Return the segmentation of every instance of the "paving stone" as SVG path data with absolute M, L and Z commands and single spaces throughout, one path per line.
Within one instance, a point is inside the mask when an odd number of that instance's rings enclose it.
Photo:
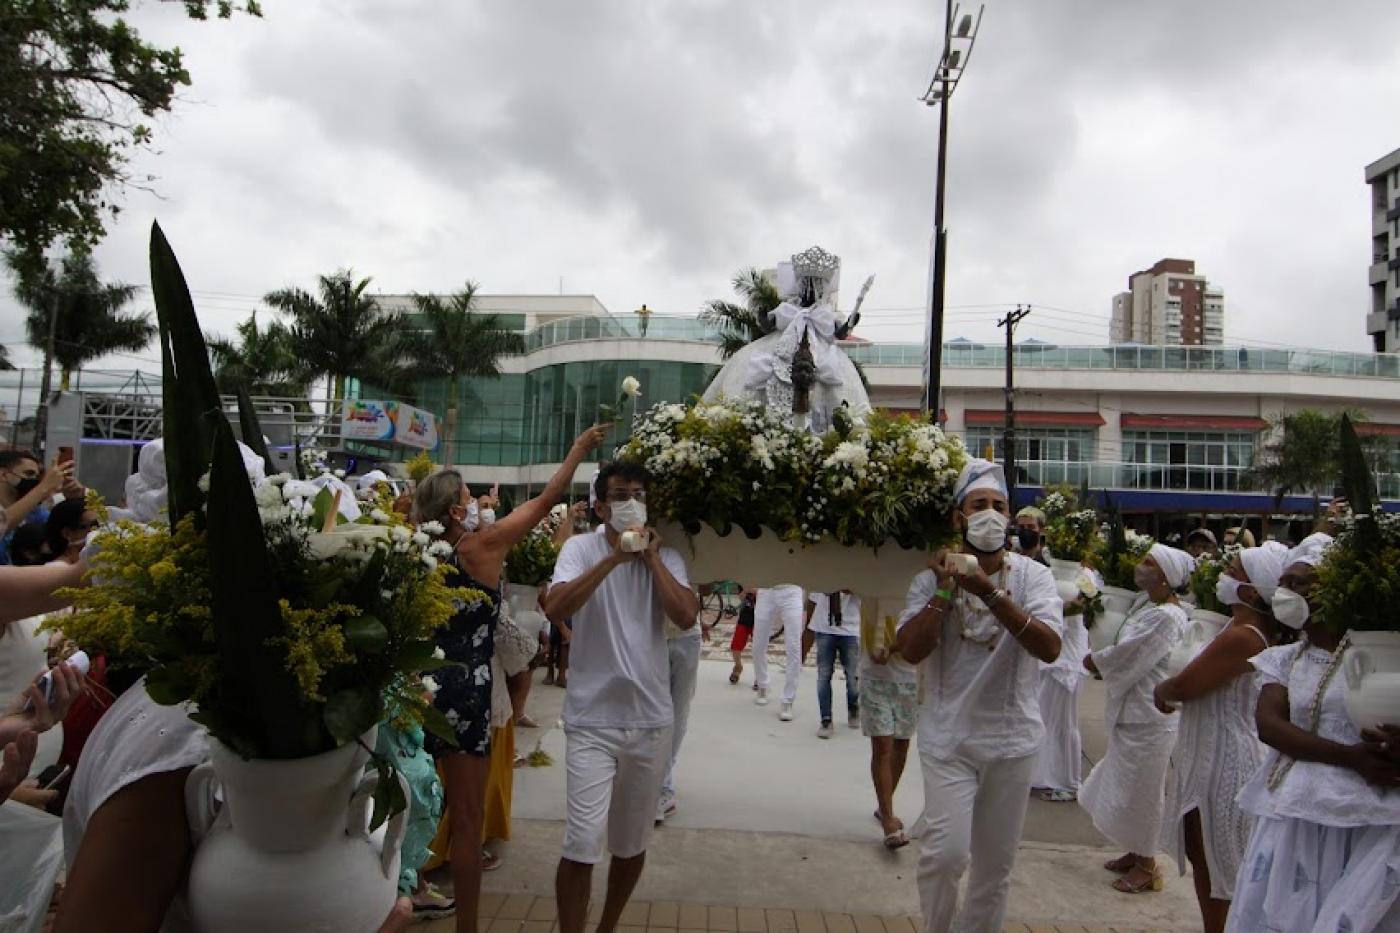
M 720 933 L 737 933 L 738 928 L 737 921 L 737 911 L 734 907 L 716 906 L 711 905 L 708 909 L 708 930 Z

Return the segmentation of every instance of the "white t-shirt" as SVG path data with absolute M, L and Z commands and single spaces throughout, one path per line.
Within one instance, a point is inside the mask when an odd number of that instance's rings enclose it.
M 814 607 L 809 628 L 815 633 L 854 637 L 859 637 L 861 620 L 860 616 L 861 606 L 860 598 L 853 594 L 839 594 L 839 606 L 841 618 L 838 625 L 831 617 L 830 608 L 830 594 L 813 592 L 808 597 Z
M 1034 754 L 1044 737 L 1039 701 L 1041 663 L 999 624 L 977 598 L 960 593 L 943 621 L 938 646 L 923 663 L 923 706 L 919 729 L 919 749 L 938 758 L 964 757 L 979 763 Z M 1007 574 L 1002 585 L 1012 602 L 1063 637 L 1062 603 L 1051 570 L 1032 560 L 1009 552 L 1005 557 Z M 906 614 L 911 619 L 933 596 L 937 587 L 936 575 L 927 569 L 915 577 L 907 597 Z
M 651 571 L 640 559 L 614 568 L 572 618 L 569 682 L 563 712 L 565 725 L 588 728 L 664 728 L 673 723 L 668 654 L 665 633 L 665 617 Z M 606 533 L 573 536 L 564 543 L 554 568 L 553 587 L 578 579 L 611 554 L 612 546 Z M 659 550 L 662 564 L 681 585 L 690 586 L 686 565 L 677 550 L 664 546 Z

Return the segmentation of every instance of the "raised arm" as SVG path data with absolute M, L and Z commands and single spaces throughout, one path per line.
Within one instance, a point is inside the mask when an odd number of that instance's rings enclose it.
M 1154 691 L 1154 699 L 1159 710 L 1165 713 L 1173 712 L 1175 703 L 1194 701 L 1228 685 L 1240 676 L 1252 674 L 1253 668 L 1248 659 L 1265 647 L 1257 634 L 1239 627 L 1232 627 L 1215 639 L 1177 675 L 1159 684 Z
M 583 432 L 575 441 L 565 459 L 540 494 L 513 509 L 510 514 L 476 533 L 476 547 L 488 551 L 495 551 L 503 555 L 542 521 L 556 502 L 562 498 L 570 487 L 577 469 L 602 442 L 609 426 L 594 425 Z
M 11 529 L 16 528 L 37 508 L 71 482 L 73 465 L 71 461 L 55 464 L 46 470 L 37 485 L 13 504 L 5 508 L 7 520 Z

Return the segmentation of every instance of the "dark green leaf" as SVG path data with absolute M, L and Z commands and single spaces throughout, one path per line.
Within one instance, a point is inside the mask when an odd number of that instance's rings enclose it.
M 175 705 L 190 699 L 193 693 L 194 683 L 173 666 L 165 665 L 151 670 L 146 677 L 146 690 L 153 701 L 161 705 Z
M 428 665 L 435 662 L 434 653 L 437 647 L 436 643 L 431 640 L 419 640 L 405 643 L 399 653 L 399 665 L 402 670 L 426 670 Z
M 242 440 L 254 453 L 263 458 L 266 470 L 269 474 L 274 472 L 274 465 L 268 450 L 261 426 L 246 386 L 240 383 L 237 390 L 237 399 Z
M 379 619 L 371 615 L 361 615 L 350 619 L 343 626 L 344 635 L 349 646 L 357 651 L 380 652 L 384 650 L 388 640 L 388 630 Z
M 403 792 L 403 788 L 397 777 L 397 771 L 389 760 L 376 753 L 373 757 L 378 779 L 372 796 L 373 808 L 370 824 L 370 832 L 375 831 L 389 818 L 407 808 L 408 803 Z
M 423 712 L 423 724 L 426 730 L 454 748 L 459 747 L 455 731 L 443 713 L 434 706 L 428 705 Z
M 369 687 L 359 687 L 339 691 L 331 695 L 326 702 L 323 715 L 324 723 L 331 736 L 339 743 L 346 744 L 354 741 L 378 723 L 382 710 L 382 705 L 378 692 Z
M 1344 413 L 1340 421 L 1340 443 L 1339 458 L 1341 463 L 1342 481 L 1349 504 L 1356 515 L 1371 515 L 1374 508 L 1376 486 L 1363 449 L 1349 416 Z M 1358 551 L 1369 554 L 1379 551 L 1382 543 L 1380 530 L 1375 521 L 1367 519 L 1356 522 L 1356 542 Z
M 332 514 L 334 496 L 329 487 L 323 487 L 313 501 L 313 514 L 312 518 L 313 528 L 319 531 L 324 528 L 328 517 Z

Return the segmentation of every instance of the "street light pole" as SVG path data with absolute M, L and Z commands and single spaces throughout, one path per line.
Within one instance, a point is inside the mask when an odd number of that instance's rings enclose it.
M 984 8 L 979 6 L 975 21 L 971 14 L 959 15 L 960 7 L 954 7 L 951 0 L 947 0 L 945 7 L 944 45 L 933 79 L 921 100 L 928 106 L 940 106 L 934 210 L 934 241 L 930 267 L 928 324 L 926 331 L 923 383 L 924 387 L 923 408 L 935 421 L 940 417 L 942 389 L 941 361 L 944 339 L 943 329 L 946 288 L 946 257 L 947 235 L 944 220 L 949 102 L 970 59 Z
M 1018 305 L 1015 311 L 1009 312 L 1006 317 L 998 321 L 998 327 L 1006 327 L 1005 364 L 1005 415 L 1003 436 L 1004 460 L 1004 470 L 1008 487 L 1008 505 L 1014 513 L 1017 482 L 1016 471 L 1014 359 L 1014 345 L 1013 338 L 1015 326 L 1031 312 L 1030 306 L 1023 307 Z

